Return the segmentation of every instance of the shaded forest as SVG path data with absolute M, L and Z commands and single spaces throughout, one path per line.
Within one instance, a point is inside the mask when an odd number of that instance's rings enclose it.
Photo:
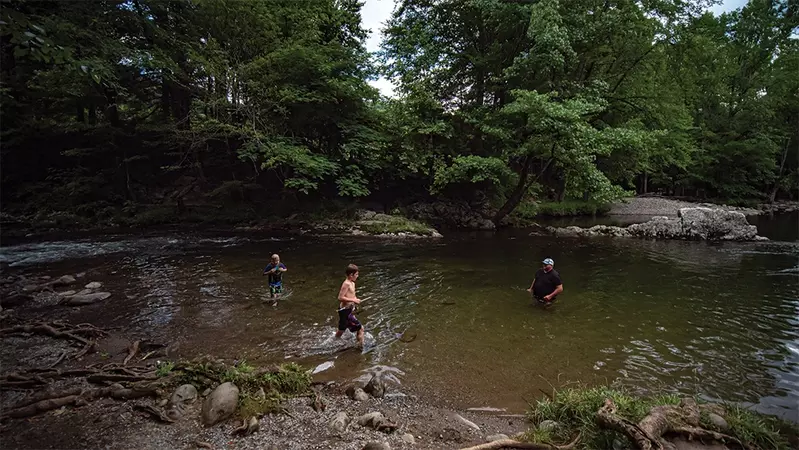
M 0 4 L 1 49 L 2 199 L 4 213 L 44 220 L 119 221 L 166 205 L 181 215 L 201 204 L 236 219 L 289 215 L 301 208 L 320 209 L 336 204 L 378 204 L 386 208 L 441 199 L 486 203 L 496 224 L 521 207 L 535 203 L 580 201 L 604 204 L 634 193 L 658 192 L 738 202 L 797 198 L 799 183 L 799 2 L 754 0 L 742 9 L 714 17 L 702 0 L 400 0 L 386 26 L 381 52 L 367 53 L 358 0 L 129 0 L 67 1 L 3 0 Z M 397 97 L 383 98 L 367 81 L 382 75 L 396 82 Z

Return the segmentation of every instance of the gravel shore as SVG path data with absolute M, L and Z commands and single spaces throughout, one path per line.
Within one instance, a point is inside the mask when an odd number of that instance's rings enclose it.
M 759 209 L 720 205 L 709 203 L 695 203 L 661 197 L 635 197 L 626 199 L 622 202 L 614 204 L 611 209 L 608 215 L 615 216 L 658 216 L 677 217 L 679 209 L 690 207 L 706 207 L 731 211 L 739 211 L 746 215 L 758 215 L 765 212 Z
M 241 422 L 233 419 L 211 427 L 204 427 L 200 422 L 200 400 L 190 407 L 184 419 L 172 424 L 159 423 L 134 409 L 133 404 L 153 404 L 150 399 L 122 402 L 106 399 L 78 408 L 65 408 L 22 421 L 13 421 L 5 426 L 2 434 L 5 448 L 25 449 L 64 448 L 93 448 L 150 450 L 211 448 L 215 449 L 292 450 L 310 449 L 325 450 L 331 449 L 360 450 L 369 442 L 388 443 L 391 449 L 458 449 L 486 442 L 487 437 L 501 433 L 510 436 L 525 431 L 529 426 L 524 417 L 496 412 L 456 411 L 431 405 L 416 396 L 396 391 L 389 392 L 384 399 L 371 398 L 360 402 L 352 400 L 343 393 L 339 385 L 325 389 L 326 410 L 318 412 L 313 410 L 308 397 L 292 398 L 285 403 L 286 413 L 266 415 L 260 419 L 260 430 L 247 437 L 235 437 L 232 432 Z M 390 434 L 358 425 L 357 420 L 362 414 L 379 411 L 400 428 Z M 333 431 L 328 425 L 338 412 L 346 413 L 350 421 L 344 432 Z

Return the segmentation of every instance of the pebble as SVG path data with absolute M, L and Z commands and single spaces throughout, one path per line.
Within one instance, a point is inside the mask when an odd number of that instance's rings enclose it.
M 400 438 L 402 441 L 406 443 L 411 445 L 415 445 L 415 439 L 413 435 L 409 433 L 404 433 Z
M 553 420 L 544 420 L 538 425 L 538 429 L 550 431 L 552 431 L 559 427 L 559 423 Z
M 502 440 L 506 440 L 510 438 L 507 435 L 503 434 L 497 434 L 489 436 L 486 438 L 486 442 L 492 442 Z
M 364 450 L 391 450 L 389 443 L 385 442 L 369 442 L 361 449 Z
M 353 394 L 353 400 L 361 402 L 366 401 L 370 398 L 369 397 L 364 390 L 360 388 L 356 388 Z
M 102 283 L 98 282 L 91 282 L 85 285 L 86 290 L 87 289 L 99 289 L 102 287 Z

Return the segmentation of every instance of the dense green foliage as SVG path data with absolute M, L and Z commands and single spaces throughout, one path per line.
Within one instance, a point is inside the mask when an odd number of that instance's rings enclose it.
M 799 55 L 797 3 L 755 0 L 739 11 L 713 17 L 701 1 L 401 0 L 387 25 L 380 55 L 367 53 L 358 0 L 107 0 L 87 2 L 0 1 L 2 45 L 0 60 L 2 119 L 2 190 L 4 209 L 46 218 L 54 211 L 69 211 L 90 220 L 138 214 L 146 204 L 173 207 L 181 214 L 198 205 L 218 205 L 254 216 L 263 208 L 286 215 L 300 205 L 334 199 L 360 199 L 394 206 L 436 197 L 490 201 L 498 223 L 522 202 L 580 200 L 602 205 L 635 190 L 734 199 L 794 197 L 799 180 Z M 398 82 L 398 98 L 384 99 L 366 81 L 382 73 Z

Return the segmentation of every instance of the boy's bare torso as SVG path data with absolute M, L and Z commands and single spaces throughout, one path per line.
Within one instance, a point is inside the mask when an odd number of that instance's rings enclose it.
M 344 297 L 351 298 L 356 298 L 355 287 L 355 283 L 350 280 L 345 280 L 342 285 L 342 289 Z M 339 307 L 340 309 L 347 308 L 354 308 L 355 304 L 352 302 L 340 301 Z

